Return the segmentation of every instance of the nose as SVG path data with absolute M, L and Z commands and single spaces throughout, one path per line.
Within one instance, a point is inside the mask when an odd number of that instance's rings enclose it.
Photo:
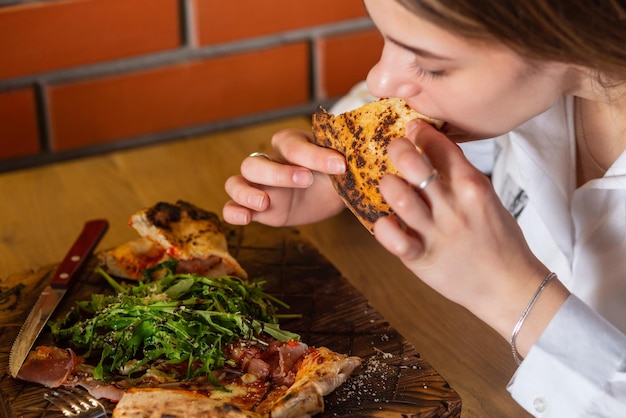
M 401 64 L 401 58 L 385 47 L 378 63 L 373 66 L 369 72 L 367 78 L 367 85 L 371 94 L 380 98 L 388 97 L 407 98 L 415 96 L 421 92 L 421 88 L 417 79 L 412 77 L 407 70 L 407 66 Z

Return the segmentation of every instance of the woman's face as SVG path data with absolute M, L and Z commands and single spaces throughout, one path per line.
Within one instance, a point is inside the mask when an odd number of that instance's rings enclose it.
M 410 12 L 395 1 L 364 0 L 365 4 L 374 22 L 384 37 L 384 48 L 379 62 L 371 69 L 367 79 L 368 87 L 373 95 L 379 97 L 397 97 L 405 99 L 411 107 L 426 115 L 447 121 L 446 131 L 451 138 L 460 140 L 492 137 L 508 132 L 534 116 L 548 109 L 560 97 L 573 88 L 573 71 L 566 64 L 552 63 L 534 64 L 501 44 L 481 42 L 462 38 L 438 27 Z

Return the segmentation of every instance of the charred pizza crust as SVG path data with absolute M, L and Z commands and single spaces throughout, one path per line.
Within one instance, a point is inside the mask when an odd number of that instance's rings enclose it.
M 120 277 L 134 279 L 142 279 L 141 273 L 144 269 L 149 268 L 169 259 L 177 259 L 179 272 L 191 272 L 207 275 L 233 275 L 247 279 L 247 273 L 229 253 L 225 233 L 225 228 L 217 215 L 184 201 L 180 200 L 174 204 L 166 202 L 159 202 L 152 206 L 141 210 L 131 216 L 129 223 L 141 237 L 104 252 L 100 256 L 101 260 L 111 274 Z
M 409 107 L 403 99 L 389 98 L 370 103 L 357 109 L 334 116 L 321 107 L 313 116 L 313 125 L 314 143 L 320 146 L 334 149 L 345 155 L 348 167 L 344 174 L 331 176 L 331 182 L 348 207 L 372 234 L 374 222 L 381 216 L 393 216 L 393 211 L 383 199 L 379 191 L 379 181 L 386 174 L 400 174 L 387 156 L 387 146 L 393 139 L 406 136 L 406 124 L 413 119 L 422 119 L 440 128 L 443 122 L 422 115 Z

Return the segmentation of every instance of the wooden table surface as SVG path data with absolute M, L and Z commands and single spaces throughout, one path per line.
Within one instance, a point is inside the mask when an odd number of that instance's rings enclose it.
M 59 262 L 87 219 L 107 218 L 111 225 L 99 248 L 111 247 L 138 236 L 127 224 L 129 216 L 137 210 L 160 201 L 186 200 L 219 214 L 227 198 L 223 185 L 227 177 L 238 172 L 240 161 L 252 151 L 268 151 L 271 135 L 278 130 L 287 127 L 309 129 L 309 119 L 291 118 L 213 134 L 30 169 L 0 174 L 0 277 Z M 302 234 L 312 242 L 371 303 L 459 393 L 463 402 L 463 417 L 509 417 L 528 416 L 510 397 L 505 388 L 515 369 L 507 342 L 465 310 L 443 298 L 426 286 L 380 246 L 348 211 L 318 224 L 299 227 Z

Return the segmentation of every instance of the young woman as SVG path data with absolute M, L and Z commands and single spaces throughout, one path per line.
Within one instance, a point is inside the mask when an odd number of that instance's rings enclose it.
M 408 228 L 386 217 L 375 224 L 375 237 L 422 280 L 448 298 L 466 307 L 509 341 L 519 367 L 508 388 L 515 399 L 528 411 L 539 416 L 626 416 L 626 3 L 622 0 L 501 0 L 403 0 L 391 1 L 365 0 L 365 5 L 386 42 L 380 60 L 368 75 L 368 88 L 375 97 L 401 97 L 423 114 L 447 121 L 442 133 L 421 122 L 410 123 L 406 137 L 393 141 L 388 152 L 404 178 L 389 176 L 382 179 L 380 191 Z M 344 207 L 325 176 L 343 172 L 345 165 L 342 155 L 309 143 L 309 133 L 286 130 L 274 135 L 272 160 L 253 155 L 242 162 L 240 175 L 229 178 L 225 187 L 232 199 L 224 208 L 225 221 L 243 225 L 255 221 L 277 226 L 310 223 L 336 214 Z M 469 162 L 455 142 L 495 137 L 496 149 L 491 182 Z

